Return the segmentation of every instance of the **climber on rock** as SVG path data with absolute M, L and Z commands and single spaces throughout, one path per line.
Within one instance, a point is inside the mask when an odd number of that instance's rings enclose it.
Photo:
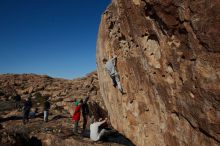
M 102 60 L 105 65 L 105 69 L 111 78 L 113 83 L 113 86 L 118 88 L 118 89 L 122 94 L 122 95 L 126 93 L 124 93 L 122 88 L 121 85 L 119 78 L 118 71 L 117 73 L 116 68 L 117 56 L 114 56 L 114 57 L 110 59 L 107 61 L 107 59 L 105 58 Z

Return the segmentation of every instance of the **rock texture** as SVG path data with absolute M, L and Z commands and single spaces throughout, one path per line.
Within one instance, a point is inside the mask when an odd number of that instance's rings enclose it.
M 90 103 L 93 110 L 98 110 L 97 108 L 105 110 L 105 106 L 103 101 L 100 95 L 99 88 L 97 73 L 93 72 L 84 77 L 72 80 L 68 80 L 56 78 L 52 78 L 48 76 L 44 75 L 24 74 L 10 74 L 0 75 L 0 101 L 10 100 L 18 93 L 23 99 L 29 96 L 33 98 L 34 103 L 38 105 L 42 104 L 43 98 L 45 96 L 50 96 L 51 101 L 53 104 L 52 108 L 58 108 L 60 107 L 66 110 L 72 115 L 74 110 L 74 106 L 71 100 L 86 97 L 88 92 L 91 98 Z M 100 111 L 100 115 L 96 114 L 98 112 L 96 111 L 93 112 L 98 116 L 103 116 Z
M 43 117 L 37 115 L 35 118 L 31 118 L 29 123 L 25 125 L 22 124 L 21 118 L 17 117 L 17 119 L 9 119 L 2 121 L 0 118 L 0 145 L 3 146 L 86 146 L 90 145 L 101 146 L 121 146 L 128 145 L 132 146 L 129 141 L 119 134 L 117 134 L 121 137 L 113 137 L 107 142 L 94 142 L 89 139 L 89 133 L 83 135 L 76 135 L 72 133 L 72 121 L 67 117 L 63 115 L 56 115 L 55 111 L 50 111 L 49 122 L 43 122 Z M 15 116 L 15 110 L 9 113 Z M 19 115 L 17 112 L 17 116 Z M 81 123 L 80 126 L 81 128 Z
M 92 142 L 89 138 L 89 125 L 92 119 L 88 118 L 87 131 L 82 135 L 74 135 L 72 131 L 73 129 L 73 125 L 72 116 L 75 106 L 72 102 L 73 98 L 83 98 L 88 92 L 90 96 L 89 105 L 91 113 L 96 118 L 107 117 L 107 112 L 102 99 L 100 95 L 98 81 L 97 72 L 89 73 L 86 77 L 70 80 L 58 79 L 45 76 L 29 74 L 15 75 L 10 74 L 4 75 L 0 75 L 0 145 L 3 146 L 59 146 L 85 146 L 89 145 L 102 146 L 134 146 L 131 142 L 118 133 L 109 138 L 107 142 Z M 31 110 L 34 111 L 36 107 L 39 109 L 34 118 L 31 116 L 29 123 L 24 126 L 22 122 L 22 110 L 18 110 L 12 100 L 15 94 L 19 94 L 23 99 L 31 95 L 33 106 Z M 49 114 L 49 120 L 47 123 L 43 122 L 43 105 L 44 97 L 50 95 L 51 107 Z M 82 131 L 83 119 L 81 118 L 79 125 L 79 131 Z M 112 128 L 109 122 L 105 125 L 108 128 Z
M 138 146 L 206 146 L 210 145 L 215 146 L 220 145 L 220 41 L 220 0 L 196 0 L 192 1 L 172 0 L 113 0 L 102 16 L 97 43 L 97 61 L 100 90 L 109 113 L 113 127 L 124 134 Z M 117 89 L 112 86 L 111 79 L 105 71 L 102 61 L 103 58 L 110 58 L 114 54 L 118 56 L 117 67 L 119 73 L 122 86 L 127 94 L 122 96 Z
M 36 94 L 40 94 L 43 96 L 48 95 L 53 99 L 51 100 L 55 100 L 60 97 L 64 97 L 62 98 L 73 96 L 76 98 L 80 98 L 84 96 L 89 92 L 90 92 L 91 96 L 95 96 L 95 95 L 99 96 L 99 88 L 97 74 L 96 72 L 92 72 L 85 77 L 72 80 L 68 80 L 56 78 L 52 78 L 48 76 L 44 75 L 26 74 L 10 74 L 0 75 L 0 93 L 1 100 L 7 100 L 17 93 L 18 94 L 22 96 L 24 98 L 27 96 L 31 95 L 32 96 L 36 96 Z

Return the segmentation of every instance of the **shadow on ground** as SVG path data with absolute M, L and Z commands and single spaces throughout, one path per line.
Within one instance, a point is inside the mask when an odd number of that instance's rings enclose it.
M 103 137 L 101 141 L 104 142 L 111 143 L 115 143 L 127 146 L 135 146 L 131 141 L 121 134 L 116 131 L 112 132 L 110 133 L 112 134 L 107 135 L 109 136 Z M 87 132 L 86 130 L 82 136 L 88 138 L 90 138 L 90 132 L 88 129 Z M 110 130 L 109 128 L 108 130 Z

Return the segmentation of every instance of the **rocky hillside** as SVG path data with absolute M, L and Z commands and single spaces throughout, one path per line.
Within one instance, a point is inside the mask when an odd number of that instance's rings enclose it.
M 90 96 L 89 105 L 91 113 L 97 118 L 103 117 L 107 117 L 107 112 L 100 94 L 97 73 L 95 72 L 89 74 L 85 77 L 72 80 L 68 80 L 53 78 L 45 76 L 31 74 L 15 75 L 10 74 L 4 75 L 0 75 L 0 145 L 9 146 L 61 146 L 85 146 L 89 145 L 104 146 L 120 146 L 127 145 L 132 146 L 134 145 L 120 134 L 117 133 L 106 142 L 92 142 L 89 138 L 89 131 L 86 131 L 85 135 L 74 135 L 72 131 L 73 129 L 73 122 L 71 119 L 75 106 L 72 101 L 76 98 L 84 98 L 88 92 Z M 33 106 L 31 113 L 38 107 L 39 110 L 35 117 L 31 118 L 29 124 L 23 125 L 22 121 L 22 111 L 14 107 L 13 99 L 16 94 L 20 95 L 23 100 L 31 95 Z M 46 96 L 50 96 L 51 108 L 49 112 L 49 120 L 47 123 L 43 122 L 43 108 L 42 104 Z M 79 130 L 82 131 L 82 117 L 79 126 Z M 87 124 L 87 129 L 89 129 L 90 118 Z M 107 127 L 111 128 L 109 121 Z
M 76 98 L 81 98 L 87 94 L 89 92 L 91 96 L 97 96 L 98 99 L 100 99 L 99 87 L 98 83 L 97 74 L 98 73 L 94 72 L 89 74 L 86 77 L 80 78 L 73 80 L 68 80 L 56 78 L 52 78 L 48 76 L 44 75 L 24 74 L 10 74 L 0 75 L 0 92 L 1 100 L 7 100 L 9 99 L 16 94 L 16 93 L 20 95 L 24 98 L 27 96 L 35 96 L 36 94 L 40 94 L 43 96 L 49 96 L 54 100 L 60 97 L 64 98 L 73 96 Z
M 97 56 L 98 74 L 101 94 L 110 115 L 112 126 L 124 134 L 138 146 L 163 146 L 167 145 L 172 146 L 216 146 L 220 145 L 220 45 L 219 41 L 220 37 L 220 2 L 216 0 L 211 1 L 207 0 L 182 1 L 178 0 L 112 0 L 112 2 L 102 16 L 97 43 Z M 112 82 L 105 70 L 102 62 L 103 58 L 109 58 L 114 55 L 118 55 L 117 66 L 121 82 L 126 94 L 122 96 L 118 90 L 112 86 Z
M 89 74 L 85 77 L 72 80 L 69 80 L 54 78 L 45 75 L 23 74 L 19 75 L 14 74 L 10 74 L 0 75 L 0 100 L 4 101 L 11 100 L 16 94 L 20 95 L 23 99 L 31 96 L 34 101 L 39 105 L 43 101 L 43 97 L 48 96 L 53 103 L 53 107 L 63 107 L 70 112 L 71 116 L 73 112 L 73 109 L 71 101 L 76 98 L 81 98 L 86 97 L 88 92 L 91 98 L 90 103 L 99 105 L 102 109 L 106 109 L 105 108 L 102 98 L 100 96 L 98 81 L 97 73 L 95 72 Z

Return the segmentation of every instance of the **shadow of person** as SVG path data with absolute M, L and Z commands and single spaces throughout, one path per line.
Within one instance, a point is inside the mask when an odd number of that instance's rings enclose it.
M 31 137 L 30 142 L 30 146 L 42 146 L 42 144 L 41 140 L 40 140 L 35 137 Z
M 115 143 L 127 146 L 135 146 L 131 141 L 121 134 L 119 133 L 115 130 L 109 130 L 108 133 L 101 138 L 100 141 L 106 142 Z
M 60 119 L 67 118 L 68 118 L 68 117 L 61 115 L 58 115 L 54 116 L 51 120 L 51 121 Z
M 24 117 L 20 116 L 9 116 L 11 117 L 1 118 L 0 119 L 0 123 L 6 122 L 12 120 L 20 120 Z

